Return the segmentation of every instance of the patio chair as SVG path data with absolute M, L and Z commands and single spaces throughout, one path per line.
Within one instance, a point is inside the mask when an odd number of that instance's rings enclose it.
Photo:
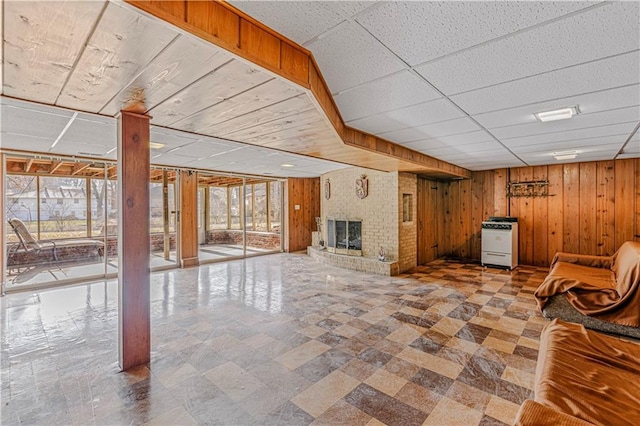
M 104 253 L 104 244 L 102 241 L 87 239 L 72 239 L 50 240 L 37 240 L 30 232 L 24 223 L 19 218 L 13 218 L 8 221 L 19 241 L 11 250 L 8 257 L 12 257 L 16 255 L 20 249 L 27 253 L 31 253 L 39 257 L 43 254 L 46 254 L 50 249 L 54 262 L 60 262 L 59 251 L 62 248 L 66 248 L 87 247 L 95 250 L 95 254 L 102 260 Z

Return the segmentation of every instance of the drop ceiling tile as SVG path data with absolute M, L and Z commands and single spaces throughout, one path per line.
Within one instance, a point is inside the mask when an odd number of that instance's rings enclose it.
M 159 153 L 161 154 L 152 155 L 151 162 L 153 164 L 159 165 L 174 166 L 185 166 L 189 164 L 194 162 L 196 159 L 192 157 L 180 155 L 173 153 Z
M 111 118 L 92 116 L 86 114 L 82 114 L 83 119 L 80 115 L 74 120 L 60 140 L 60 143 L 66 143 L 78 145 L 89 144 L 112 148 L 116 146 L 117 140 L 116 120 Z M 78 150 L 84 150 L 82 146 L 78 146 Z
M 512 151 L 517 154 L 525 154 L 533 152 L 537 152 L 546 151 L 547 153 L 582 149 L 586 147 L 594 146 L 618 144 L 618 148 L 622 146 L 628 137 L 628 134 L 620 134 L 618 135 L 578 139 L 562 141 L 557 141 L 546 143 L 524 145 L 511 147 Z
M 114 139 L 112 146 L 106 146 L 102 144 L 96 144 L 84 143 L 79 146 L 77 142 L 60 140 L 60 142 L 50 151 L 52 154 L 67 155 L 73 156 L 76 155 L 87 157 L 99 158 L 104 156 L 109 151 L 113 148 L 115 148 L 116 143 Z
M 464 133 L 480 129 L 472 120 L 465 118 L 460 118 L 436 123 L 392 132 L 382 133 L 378 136 L 388 140 L 403 144 L 409 142 Z
M 442 96 L 419 77 L 409 71 L 403 71 L 374 81 L 369 82 L 354 89 L 339 94 L 334 98 L 344 120 L 349 121 L 379 113 L 393 110 L 433 100 Z
M 579 150 L 578 156 L 572 160 L 565 160 L 559 161 L 554 158 L 550 152 L 542 152 L 523 154 L 522 159 L 531 165 L 553 164 L 562 163 L 574 163 L 588 161 L 599 161 L 607 159 L 613 159 L 621 147 L 617 144 L 611 145 L 604 145 L 596 147 L 589 147 Z
M 0 134 L 1 148 L 6 149 L 24 150 L 39 153 L 47 152 L 55 139 L 55 137 L 41 137 L 7 132 L 3 129 Z
M 640 51 L 631 53 L 559 70 L 506 83 L 457 95 L 450 98 L 471 115 L 555 99 L 562 98 L 633 84 L 637 84 L 640 80 Z
M 437 140 L 445 145 L 454 147 L 460 145 L 464 145 L 475 144 L 480 142 L 495 141 L 495 139 L 488 133 L 484 130 L 479 130 L 456 135 L 446 136 L 442 137 L 438 137 Z
M 534 115 L 535 112 L 546 111 L 568 106 L 578 105 L 583 114 L 587 114 L 592 113 L 636 105 L 640 105 L 640 85 L 636 84 L 602 91 L 537 103 L 519 107 L 481 114 L 473 115 L 473 118 L 486 128 L 491 129 L 499 127 L 537 122 Z
M 258 1 L 235 1 L 229 3 L 299 44 L 303 44 L 337 25 L 348 17 L 356 14 L 367 7 L 371 6 L 371 2 L 362 1 L 334 2 L 324 2 L 314 1 L 306 2 L 284 1 L 280 2 Z
M 573 130 L 564 132 L 530 136 L 518 138 L 502 139 L 501 142 L 511 149 L 515 149 L 523 146 L 558 142 L 610 136 L 617 135 L 628 135 L 635 127 L 637 123 L 631 123 L 617 124 L 593 128 Z
M 506 156 L 511 156 L 508 150 L 498 145 L 490 149 L 487 149 L 481 152 L 467 152 L 457 149 L 450 148 L 450 151 L 434 154 L 435 157 L 445 161 L 452 162 L 472 160 L 480 162 L 493 161 L 497 158 L 500 158 Z
M 410 127 L 414 127 L 466 116 L 447 99 L 438 99 L 435 100 L 394 110 L 384 112 L 364 118 L 346 122 L 350 126 L 374 134 L 392 131 Z
M 405 147 L 429 155 L 430 150 L 436 148 L 441 148 L 449 146 L 439 141 L 439 139 L 426 139 L 405 143 L 401 145 Z
M 441 155 L 457 153 L 478 155 L 483 157 L 490 156 L 493 151 L 507 151 L 499 142 L 492 140 L 491 141 L 487 141 L 462 145 L 450 146 L 439 148 L 435 148 L 429 151 L 429 154 L 439 158 Z
M 398 71 L 405 68 L 404 64 L 380 43 L 355 22 L 346 22 L 325 37 L 311 43 L 307 47 L 312 51 L 322 73 L 329 87 L 331 92 L 335 93 Z
M 431 60 L 546 21 L 589 6 L 587 2 L 455 2 L 451 1 L 421 2 L 389 2 L 357 18 L 359 22 L 387 46 L 412 66 Z
M 70 115 L 62 115 L 55 113 L 44 112 L 44 110 L 37 111 L 37 110 L 7 105 L 3 105 L 1 110 L 2 128 L 2 132 L 26 135 L 43 138 L 50 138 L 55 140 L 70 120 Z
M 635 2 L 614 2 L 542 26 L 429 63 L 415 69 L 447 95 L 451 95 L 562 68 L 627 52 L 640 48 L 640 37 L 639 4 Z
M 461 160 L 456 163 L 458 166 L 474 171 L 488 170 L 492 170 L 511 167 L 521 167 L 527 165 L 521 161 L 513 156 L 506 156 L 502 158 L 496 158 L 490 161 L 480 161 L 472 159 L 466 160 Z
M 618 124 L 634 121 L 636 123 L 640 121 L 640 105 L 631 107 L 588 114 L 580 114 L 570 119 L 547 122 L 540 122 L 538 121 L 527 124 L 492 129 L 492 133 L 499 139 L 503 139 L 528 136 L 542 134 L 564 132 L 584 128 L 598 127 L 603 125 Z

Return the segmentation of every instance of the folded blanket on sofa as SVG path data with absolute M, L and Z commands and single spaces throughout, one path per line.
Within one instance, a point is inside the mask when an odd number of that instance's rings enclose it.
M 640 243 L 628 241 L 624 243 L 612 257 L 600 256 L 590 256 L 562 253 L 557 253 L 552 262 L 549 274 L 534 294 L 541 310 L 550 297 L 557 294 L 563 294 L 571 305 L 582 314 L 626 326 L 640 327 Z

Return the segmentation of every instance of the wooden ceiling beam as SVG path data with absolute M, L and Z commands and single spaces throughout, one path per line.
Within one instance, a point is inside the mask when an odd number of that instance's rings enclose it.
M 34 161 L 34 159 L 28 159 L 25 165 L 24 172 L 29 174 Z
M 54 174 L 64 163 L 63 161 L 60 161 L 56 162 L 52 162 L 51 167 L 49 172 L 50 174 Z
M 180 0 L 168 2 L 137 0 L 124 0 L 129 4 L 226 50 L 250 61 L 306 89 L 313 99 L 316 108 L 332 126 L 342 143 L 343 148 L 351 147 L 367 151 L 378 156 L 396 160 L 394 170 L 403 171 L 417 171 L 424 174 L 432 172 L 436 174 L 445 174 L 455 177 L 471 178 L 471 171 L 409 149 L 403 146 L 347 126 L 341 116 L 329 89 L 312 54 L 307 50 L 225 2 L 210 1 Z M 341 158 L 343 154 L 339 152 L 325 159 L 344 162 Z M 385 164 L 389 164 L 382 160 L 377 168 L 375 160 L 371 162 L 371 167 L 386 170 Z
M 73 166 L 72 172 L 72 176 L 76 176 L 77 175 L 86 169 L 91 166 L 91 163 L 78 163 Z

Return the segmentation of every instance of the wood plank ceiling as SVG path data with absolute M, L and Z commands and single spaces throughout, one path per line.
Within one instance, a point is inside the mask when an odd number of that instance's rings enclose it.
M 155 126 L 245 143 L 337 162 L 388 171 L 410 171 L 438 177 L 469 177 L 469 171 L 345 126 L 313 59 L 308 52 L 227 5 L 213 2 L 143 2 L 83 1 L 35 2 L 3 2 L 4 29 L 2 91 L 4 96 L 112 117 L 122 109 L 135 110 L 150 114 Z M 167 156 L 169 162 L 172 155 L 181 155 L 178 149 Z

